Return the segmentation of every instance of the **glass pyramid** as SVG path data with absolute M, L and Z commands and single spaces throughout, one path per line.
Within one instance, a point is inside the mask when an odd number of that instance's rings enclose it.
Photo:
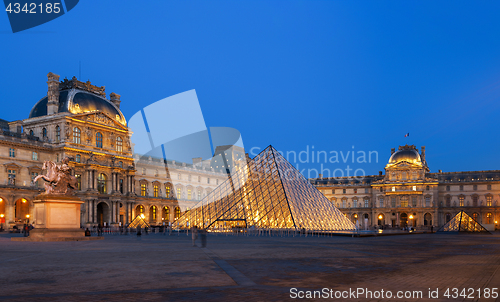
M 239 227 L 277 229 L 285 229 L 325 231 L 354 231 L 356 226 L 348 219 L 294 167 L 279 153 L 271 145 L 253 159 L 232 173 L 225 182 L 215 189 L 194 207 L 179 218 L 178 223 L 179 228 L 187 228 L 195 226 L 202 228 L 214 229 Z
M 146 223 L 140 215 L 137 215 L 130 223 L 128 227 L 132 228 L 136 228 L 140 227 L 142 228 L 149 227 L 148 223 Z
M 462 210 L 446 224 L 437 231 L 440 232 L 489 232 L 480 224 L 471 217 L 464 211 Z

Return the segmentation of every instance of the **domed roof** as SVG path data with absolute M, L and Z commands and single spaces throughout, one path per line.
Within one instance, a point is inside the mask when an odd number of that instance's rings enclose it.
M 126 120 L 121 112 L 113 103 L 101 96 L 75 88 L 72 89 L 60 91 L 59 96 L 59 105 L 58 112 L 69 112 L 75 114 L 91 112 L 97 112 L 97 111 L 105 113 L 121 124 L 126 126 Z M 32 109 L 29 115 L 29 118 L 39 117 L 47 115 L 47 105 L 48 97 L 45 97 L 38 101 Z
M 413 149 L 401 149 L 403 150 L 399 150 L 392 154 L 392 155 L 389 160 L 389 164 L 394 164 L 403 161 L 416 164 L 421 164 L 421 158 L 417 150 Z

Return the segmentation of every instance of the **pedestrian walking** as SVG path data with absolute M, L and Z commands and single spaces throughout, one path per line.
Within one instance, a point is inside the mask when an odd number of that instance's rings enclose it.
M 198 237 L 198 231 L 196 226 L 195 225 L 192 229 L 192 239 L 193 247 L 196 246 L 196 240 Z

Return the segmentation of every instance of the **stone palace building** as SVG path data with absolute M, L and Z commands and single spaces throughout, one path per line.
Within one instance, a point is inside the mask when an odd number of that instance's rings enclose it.
M 152 225 L 167 225 L 175 221 L 183 212 L 203 198 L 228 177 L 220 167 L 215 168 L 210 164 L 195 158 L 195 163 L 182 163 L 168 162 L 168 167 L 163 159 L 133 155 L 133 146 L 130 140 L 131 131 L 127 126 L 127 122 L 120 109 L 120 95 L 112 92 L 107 100 L 104 87 L 96 87 L 89 82 L 81 82 L 74 77 L 70 80 L 59 81 L 59 75 L 48 73 L 48 93 L 34 105 L 27 119 L 9 122 L 0 119 L 0 170 L 0 226 L 5 229 L 31 222 L 33 218 L 33 198 L 43 191 L 43 183 L 32 184 L 32 180 L 42 172 L 44 161 L 53 161 L 59 164 L 65 156 L 71 159 L 70 166 L 78 182 L 77 196 L 84 201 L 81 210 L 81 223 L 83 227 L 92 227 L 99 224 L 111 226 L 126 225 L 137 215 L 144 214 L 144 220 Z M 236 156 L 245 158 L 244 151 Z
M 311 183 L 336 205 L 347 217 L 361 229 L 413 227 L 419 229 L 428 229 L 432 226 L 435 230 L 451 220 L 459 211 L 463 210 L 489 230 L 497 229 L 500 218 L 500 170 L 459 172 L 444 172 L 430 173 L 425 157 L 425 146 L 419 151 L 414 145 L 400 146 L 398 150 L 392 149 L 391 155 L 385 167 L 385 175 L 381 171 L 378 175 L 366 176 L 362 178 L 322 178 L 310 179 Z

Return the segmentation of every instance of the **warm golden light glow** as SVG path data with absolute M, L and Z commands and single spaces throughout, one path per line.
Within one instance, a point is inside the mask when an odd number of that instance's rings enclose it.
M 413 219 L 414 218 L 413 215 L 410 214 L 409 217 L 409 219 Z
M 3 202 L 3 200 L 4 199 L 0 198 L 0 202 Z
M 26 218 L 29 218 L 31 216 L 28 214 L 27 213 Z
M 358 215 L 356 214 L 354 214 L 354 218 L 358 218 Z
M 142 214 L 140 215 L 143 220 L 145 217 L 145 216 L 146 215 Z
M 382 214 L 381 216 L 380 214 L 378 217 L 379 220 L 382 220 L 383 218 Z
M 3 218 L 4 216 L 4 214 L 0 214 L 0 218 Z
M 23 198 L 22 201 L 24 203 L 26 203 L 26 199 Z

